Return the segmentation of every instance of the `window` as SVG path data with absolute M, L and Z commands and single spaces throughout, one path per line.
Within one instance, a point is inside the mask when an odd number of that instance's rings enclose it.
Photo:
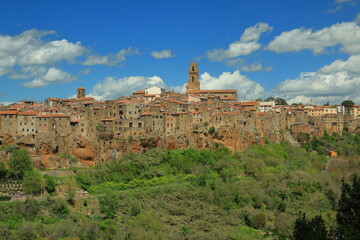
M 194 82 L 194 77 L 192 77 L 192 82 Z

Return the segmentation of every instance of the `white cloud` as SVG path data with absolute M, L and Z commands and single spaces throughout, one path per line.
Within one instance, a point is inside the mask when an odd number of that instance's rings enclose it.
M 91 69 L 90 68 L 86 68 L 79 71 L 80 76 L 81 75 L 89 75 L 91 73 Z
M 0 106 L 8 106 L 14 103 L 15 102 L 0 102 Z
M 173 52 L 170 50 L 164 50 L 162 51 L 155 51 L 151 52 L 151 56 L 157 59 L 162 59 L 175 57 L 175 55 L 171 53 Z
M 45 42 L 40 38 L 55 32 L 51 31 L 41 31 L 35 29 L 24 32 L 16 36 L 6 36 L 0 35 L 0 67 L 14 67 L 16 64 L 22 66 L 36 65 L 53 64 L 63 61 L 70 61 L 82 55 L 86 52 L 86 48 L 82 46 L 80 42 L 74 43 L 69 42 L 65 39 L 56 41 Z
M 104 56 L 100 55 L 91 55 L 87 57 L 87 58 L 82 64 L 86 66 L 95 65 L 104 65 L 111 66 L 116 65 L 121 62 L 123 62 L 126 60 L 126 56 L 129 55 L 139 54 L 139 53 L 138 49 L 133 49 L 132 47 L 128 47 L 130 48 L 120 50 L 118 53 L 114 54 L 109 54 Z
M 226 59 L 234 58 L 240 56 L 247 55 L 251 53 L 260 49 L 262 44 L 257 43 L 262 33 L 268 32 L 273 29 L 266 23 L 260 22 L 256 24 L 256 25 L 246 29 L 242 35 L 239 41 L 234 42 L 229 45 L 228 49 L 217 49 L 211 50 L 206 52 L 207 58 L 211 61 L 222 61 Z
M 288 100 L 288 102 L 304 102 L 312 98 L 315 103 L 321 104 L 328 101 L 334 103 L 338 103 L 346 99 L 351 99 L 358 102 L 360 98 L 358 94 L 360 90 L 360 70 L 358 70 L 360 66 L 359 60 L 357 56 L 352 56 L 347 61 L 339 60 L 335 61 L 329 65 L 325 66 L 316 72 L 312 72 L 302 73 L 297 79 L 289 79 L 281 83 L 277 88 L 273 89 L 271 95 L 280 96 Z
M 137 76 L 129 76 L 131 77 L 126 77 L 118 79 L 112 77 L 108 77 L 101 83 L 95 85 L 92 91 L 93 92 L 88 95 L 100 100 L 114 99 L 123 96 L 129 95 L 133 92 L 141 90 L 145 90 L 147 88 L 151 86 L 157 86 L 165 88 L 165 84 L 161 78 L 156 76 L 151 77 Z
M 238 98 L 247 100 L 251 99 L 255 99 L 262 96 L 264 93 L 264 88 L 257 83 L 249 79 L 245 76 L 240 73 L 241 72 L 237 70 L 232 73 L 230 72 L 226 72 L 222 73 L 219 77 L 214 77 L 210 75 L 210 74 L 206 72 L 200 75 L 200 79 L 201 89 L 207 90 L 216 89 L 236 89 L 238 92 Z
M 241 71 L 246 72 L 266 71 L 272 71 L 273 67 L 269 66 L 264 68 L 264 67 L 260 62 L 262 61 L 257 61 L 251 64 L 246 64 L 246 61 L 247 60 L 238 58 L 239 59 L 233 59 L 226 61 L 226 65 L 230 67 L 234 67 L 241 70 Z
M 329 74 L 339 72 L 347 72 L 360 75 L 360 55 L 350 56 L 346 61 L 340 59 L 335 61 L 329 65 L 325 66 L 319 70 L 319 72 L 325 74 Z
M 266 48 L 277 53 L 293 52 L 299 51 L 304 49 L 308 49 L 312 50 L 315 54 L 323 53 L 326 47 L 336 46 L 334 45 L 340 44 L 342 51 L 351 54 L 360 54 L 360 27 L 353 22 L 345 22 L 341 23 L 335 24 L 327 28 L 313 32 L 312 29 L 299 28 L 286 32 L 281 33 L 279 36 L 275 37 L 273 41 L 272 40 Z
M 360 13 L 358 13 L 354 21 L 355 23 L 359 25 L 360 23 Z
M 22 84 L 24 87 L 33 88 L 43 87 L 50 84 L 54 83 L 58 83 L 69 82 L 76 80 L 76 77 L 75 77 L 70 74 L 66 72 L 64 72 L 54 67 L 50 67 L 44 74 L 37 77 L 32 81 Z

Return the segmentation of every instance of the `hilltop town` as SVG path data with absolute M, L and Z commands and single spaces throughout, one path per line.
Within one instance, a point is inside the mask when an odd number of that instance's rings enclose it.
M 0 147 L 12 144 L 23 148 L 27 148 L 36 161 L 48 168 L 58 168 L 70 166 L 72 162 L 63 162 L 58 156 L 62 154 L 73 156 L 82 163 L 90 165 L 97 161 L 105 161 L 123 156 L 124 153 L 132 151 L 141 152 L 151 147 L 163 146 L 170 149 L 195 147 L 200 148 L 215 148 L 222 144 L 235 151 L 239 151 L 254 144 L 264 144 L 267 140 L 275 142 L 288 141 L 304 141 L 310 136 L 322 136 L 324 132 L 341 134 L 345 126 L 348 131 L 357 132 L 359 124 L 360 106 L 355 105 L 346 110 L 343 106 L 317 106 L 311 103 L 304 105 L 278 105 L 275 101 L 238 101 L 236 90 L 202 90 L 198 79 L 199 71 L 196 63 L 190 63 L 189 76 L 186 92 L 181 94 L 154 86 L 134 93 L 130 96 L 123 96 L 115 99 L 102 102 L 86 96 L 86 88 L 78 87 L 76 98 L 70 99 L 48 98 L 42 103 L 26 100 L 0 109 Z

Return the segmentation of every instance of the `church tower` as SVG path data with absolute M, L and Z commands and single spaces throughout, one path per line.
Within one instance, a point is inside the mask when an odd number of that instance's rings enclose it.
M 78 88 L 77 89 L 77 98 L 84 98 L 86 96 L 85 89 L 86 88 L 80 87 Z
M 197 63 L 190 63 L 189 78 L 187 86 L 187 90 L 200 90 L 200 83 L 198 79 L 198 73 Z

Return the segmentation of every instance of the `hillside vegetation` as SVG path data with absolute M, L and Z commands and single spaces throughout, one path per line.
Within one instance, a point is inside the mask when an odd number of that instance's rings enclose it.
M 293 146 L 287 143 L 277 144 L 269 143 L 264 146 L 254 146 L 240 153 L 233 154 L 226 148 L 219 148 L 213 151 L 192 149 L 182 150 L 151 149 L 143 154 L 130 154 L 121 159 L 99 164 L 95 167 L 86 169 L 77 169 L 75 177 L 57 178 L 56 182 L 63 187 L 65 193 L 61 199 L 58 195 L 36 198 L 29 197 L 25 202 L 0 202 L 0 235 L 7 239 L 201 239 L 292 239 L 295 222 L 301 210 L 310 219 L 320 215 L 326 229 L 335 229 L 337 225 L 336 217 L 341 190 L 342 179 L 349 181 L 354 174 L 358 174 L 360 170 L 360 161 L 358 155 L 358 136 L 346 135 L 344 136 L 329 136 L 309 142 L 302 147 Z M 77 187 L 87 190 L 92 197 L 88 198 L 74 198 L 74 192 Z M 342 154 L 343 158 L 329 160 L 324 154 L 328 150 L 337 150 Z M 48 181 L 55 181 L 45 177 L 43 186 L 53 186 Z M 340 139 L 345 139 L 344 151 L 340 149 L 342 144 Z

